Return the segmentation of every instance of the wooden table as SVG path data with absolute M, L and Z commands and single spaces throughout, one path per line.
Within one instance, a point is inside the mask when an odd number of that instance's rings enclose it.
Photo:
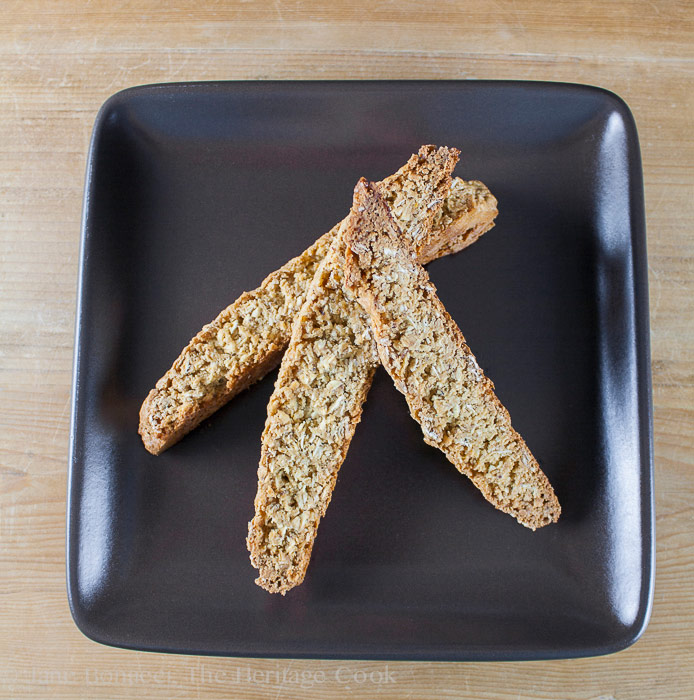
M 694 698 L 694 259 L 693 34 L 694 6 L 685 0 L 595 2 L 498 0 L 492 3 L 420 2 L 284 0 L 198 3 L 4 0 L 0 25 L 0 496 L 0 698 L 499 698 L 594 699 Z M 598 85 L 619 93 L 633 109 L 640 133 L 644 165 L 648 227 L 654 395 L 657 532 L 657 574 L 653 616 L 645 635 L 633 647 L 612 656 L 594 659 L 497 664 L 338 662 L 204 658 L 139 653 L 106 648 L 84 638 L 70 619 L 64 583 L 64 529 L 73 334 L 83 180 L 90 129 L 101 102 L 118 89 L 147 82 L 222 79 L 317 79 L 464 78 L 560 80 Z

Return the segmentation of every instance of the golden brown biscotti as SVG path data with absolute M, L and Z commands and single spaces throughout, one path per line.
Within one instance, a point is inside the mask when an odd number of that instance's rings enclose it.
M 283 358 L 275 388 L 268 404 L 268 414 L 263 434 L 254 517 L 249 524 L 247 543 L 253 566 L 259 571 L 256 583 L 269 592 L 283 594 L 304 580 L 319 522 L 328 507 L 338 474 L 360 416 L 378 359 L 366 316 L 358 305 L 345 299 L 342 289 L 343 252 L 334 244 L 319 268 L 304 305 L 295 320 L 292 337 Z
M 243 294 L 197 334 L 147 396 L 140 410 L 139 431 L 146 449 L 154 454 L 159 454 L 178 441 L 238 393 L 263 377 L 278 364 L 290 338 L 292 321 L 304 302 L 309 284 L 339 229 L 339 223 L 300 255 L 269 275 L 258 288 Z M 423 242 L 423 262 L 452 253 L 473 242 L 491 225 L 496 214 L 496 200 L 482 183 L 454 178 L 449 194 L 437 214 L 429 235 Z M 395 211 L 408 200 L 398 192 L 402 169 L 382 182 L 390 193 Z
M 252 562 L 259 572 L 257 583 L 268 591 L 284 593 L 303 581 L 320 520 L 326 512 L 338 474 L 361 414 L 378 359 L 366 316 L 362 308 L 345 297 L 343 290 L 344 247 L 340 237 L 333 242 L 310 287 L 305 304 L 295 319 L 290 344 L 283 358 L 275 389 L 268 405 L 268 417 L 263 435 L 255 516 L 249 525 L 248 545 Z M 447 215 L 440 207 L 449 186 L 451 172 L 457 159 L 457 150 L 429 148 L 421 150 L 400 173 L 398 183 L 387 180 L 381 185 L 406 236 L 426 261 L 432 242 L 440 242 L 431 234 L 432 224 Z M 492 225 L 493 217 L 467 219 L 467 226 L 459 225 L 460 235 L 448 241 L 452 249 L 460 249 Z M 348 225 L 352 214 L 342 224 Z
M 561 509 L 551 485 L 520 435 L 512 428 L 510 416 L 495 394 L 492 382 L 484 375 L 461 332 L 440 301 L 426 271 L 416 260 L 416 253 L 401 232 L 377 186 L 362 181 L 356 187 L 353 209 L 356 213 L 350 225 L 343 228 L 345 255 L 345 285 L 368 312 L 381 361 L 397 387 L 405 396 L 412 415 L 420 423 L 426 443 L 441 449 L 457 469 L 469 477 L 489 502 L 533 530 L 556 521 Z
M 339 223 L 305 251 L 269 275 L 258 288 L 244 293 L 198 333 L 183 350 L 172 366 L 149 393 L 140 409 L 139 433 L 147 450 L 156 455 L 169 448 L 237 394 L 262 378 L 278 365 L 289 340 L 292 320 L 303 304 L 307 289 L 339 228 Z

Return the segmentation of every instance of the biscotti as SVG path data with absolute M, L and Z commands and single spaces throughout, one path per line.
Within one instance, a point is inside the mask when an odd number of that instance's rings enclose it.
M 509 415 L 495 394 L 492 382 L 484 375 L 458 327 L 443 306 L 427 273 L 416 259 L 416 253 L 400 230 L 377 186 L 361 181 L 356 187 L 350 224 L 342 229 L 345 247 L 345 287 L 357 298 L 369 315 L 380 359 L 399 391 L 404 394 L 413 417 L 419 422 L 426 442 L 440 449 L 458 470 L 469 477 L 489 502 L 533 530 L 558 520 L 561 508 L 551 485 L 520 435 L 513 429 Z
M 172 366 L 149 393 L 140 409 L 139 433 L 147 450 L 154 454 L 159 454 L 174 444 L 237 394 L 260 379 L 277 366 L 289 340 L 292 320 L 303 304 L 308 287 L 338 230 L 338 224 L 305 251 L 268 276 L 258 288 L 244 293 L 198 333 L 181 353 Z
M 257 583 L 268 591 L 284 593 L 304 580 L 320 519 L 326 512 L 338 474 L 360 416 L 378 359 L 366 315 L 361 307 L 345 297 L 343 289 L 344 246 L 340 236 L 331 245 L 310 286 L 306 301 L 295 321 L 289 346 L 283 358 L 275 389 L 268 406 L 268 417 L 263 435 L 254 518 L 249 525 L 248 545 L 252 562 L 259 572 Z M 457 150 L 429 148 L 421 150 L 399 173 L 397 182 L 386 180 L 381 186 L 404 235 L 425 261 L 431 253 L 433 244 L 440 251 L 440 237 L 432 235 L 432 225 L 447 215 L 442 206 L 450 186 L 450 174 L 457 160 Z M 474 224 L 462 235 L 448 241 L 454 247 L 469 242 L 482 230 Z M 350 225 L 351 213 L 342 226 Z
M 343 252 L 334 244 L 319 268 L 304 306 L 296 317 L 292 337 L 283 358 L 275 388 L 268 404 L 268 414 L 262 440 L 254 518 L 249 525 L 247 543 L 253 566 L 258 569 L 257 584 L 268 591 L 284 593 L 304 580 L 319 522 L 329 504 L 338 474 L 360 416 L 378 360 L 366 317 L 360 306 L 346 300 L 342 291 Z
M 238 393 L 263 377 L 278 364 L 290 338 L 292 321 L 305 300 L 309 284 L 339 229 L 339 223 L 300 255 L 269 275 L 259 287 L 242 295 L 196 335 L 146 398 L 140 410 L 139 432 L 146 448 L 154 454 L 159 454 L 175 443 Z M 482 183 L 455 178 L 447 195 L 435 218 L 425 239 L 421 241 L 423 262 L 455 252 L 471 243 L 492 226 L 496 212 L 496 200 Z M 395 211 L 408 205 L 408 197 L 399 190 L 402 172 L 407 166 L 383 181 Z

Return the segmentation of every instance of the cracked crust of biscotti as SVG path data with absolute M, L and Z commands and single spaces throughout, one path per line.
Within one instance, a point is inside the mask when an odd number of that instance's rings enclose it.
M 355 209 L 359 214 L 351 226 L 342 230 L 345 246 L 345 285 L 369 315 L 380 359 L 397 387 L 405 396 L 411 413 L 420 425 L 426 442 L 440 449 L 457 469 L 469 477 L 489 502 L 532 530 L 557 521 L 561 508 L 551 485 L 521 436 L 513 429 L 508 412 L 495 395 L 493 383 L 484 375 L 461 332 L 436 295 L 436 290 L 390 212 L 376 185 L 360 182 L 355 190 Z

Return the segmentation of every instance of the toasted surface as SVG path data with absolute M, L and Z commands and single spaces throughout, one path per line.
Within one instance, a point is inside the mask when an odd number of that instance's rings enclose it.
M 388 208 L 376 185 L 360 182 L 355 190 L 354 217 L 342 230 L 345 247 L 345 283 L 347 290 L 357 298 L 369 315 L 380 359 L 397 387 L 405 396 L 413 416 L 420 424 L 427 443 L 440 449 L 457 469 L 469 477 L 489 502 L 533 530 L 558 520 L 561 508 L 550 483 L 520 435 L 513 429 L 509 414 L 495 395 L 493 383 L 484 375 L 458 327 L 437 297 L 435 288 Z
M 175 443 L 238 393 L 263 377 L 278 364 L 289 340 L 292 320 L 303 304 L 310 283 L 339 229 L 338 224 L 305 251 L 268 276 L 258 288 L 243 294 L 200 331 L 185 348 L 169 370 L 149 393 L 141 407 L 139 431 L 146 449 L 154 454 L 159 454 Z
M 274 392 L 268 404 L 268 415 L 263 435 L 254 518 L 249 524 L 248 545 L 252 563 L 258 570 L 257 584 L 270 592 L 284 593 L 304 580 L 319 523 L 329 504 L 338 474 L 360 416 L 378 359 L 363 309 L 344 299 L 341 269 L 344 262 L 342 250 L 334 244 L 319 269 L 309 291 L 307 300 L 296 319 L 291 340 L 283 359 Z
M 269 275 L 257 289 L 245 293 L 225 309 L 193 338 L 170 368 L 149 393 L 141 407 L 139 431 L 146 449 L 154 454 L 159 454 L 175 443 L 238 393 L 260 379 L 278 364 L 290 338 L 292 322 L 305 300 L 309 285 L 339 230 L 339 223 L 300 255 Z M 483 232 L 492 226 L 496 212 L 496 200 L 482 183 L 455 178 L 423 244 L 423 262 L 454 252 L 471 243 Z M 399 190 L 405 182 L 401 173 L 411 166 L 412 158 L 401 170 L 382 181 L 394 210 L 405 213 L 411 199 Z
M 333 242 L 310 287 L 305 304 L 296 318 L 289 347 L 283 358 L 276 386 L 268 406 L 268 417 L 263 435 L 255 516 L 249 525 L 248 545 L 252 562 L 259 572 L 257 583 L 268 591 L 284 593 L 303 581 L 320 520 L 325 513 L 341 466 L 360 417 L 378 359 L 365 311 L 345 296 L 343 289 L 344 246 L 341 236 Z M 380 183 L 408 240 L 422 253 L 441 243 L 444 236 L 431 232 L 438 222 L 437 231 L 447 230 L 452 220 L 459 224 L 464 217 L 450 218 L 442 203 L 450 200 L 450 173 L 457 159 L 456 150 L 424 148 L 398 174 Z M 490 228 L 497 207 L 479 208 L 476 194 L 489 191 L 480 183 L 474 183 L 456 205 L 456 211 L 487 212 L 486 216 L 467 216 L 456 237 L 445 240 L 452 251 L 475 241 L 480 231 Z M 353 212 L 342 224 L 349 225 Z

